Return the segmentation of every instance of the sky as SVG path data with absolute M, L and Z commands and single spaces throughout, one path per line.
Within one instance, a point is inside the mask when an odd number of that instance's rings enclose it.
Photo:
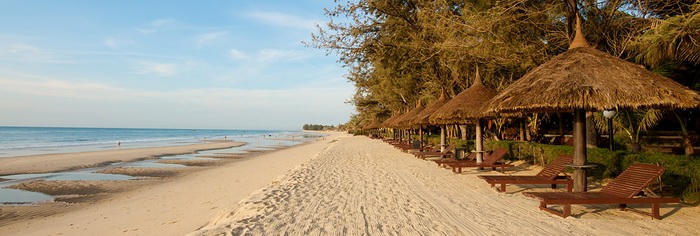
M 305 46 L 302 42 L 309 42 L 317 24 L 323 25 L 328 21 L 323 8 L 333 8 L 332 0 L 258 1 L 229 0 L 225 1 L 141 0 L 102 1 L 82 0 L 0 0 L 0 73 L 0 126 L 83 127 L 260 129 L 300 130 L 304 124 L 336 125 L 346 122 L 354 111 L 352 105 L 346 103 L 354 93 L 354 87 L 344 76 L 347 71 L 336 62 L 338 57 L 323 50 Z

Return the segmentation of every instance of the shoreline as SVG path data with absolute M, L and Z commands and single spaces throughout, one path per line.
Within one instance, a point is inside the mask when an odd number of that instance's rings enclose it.
M 6 175 L 32 173 L 44 173 L 70 170 L 93 167 L 116 162 L 128 162 L 162 156 L 194 153 L 198 151 L 221 149 L 243 146 L 245 142 L 237 142 L 230 140 L 211 140 L 196 144 L 155 147 L 131 148 L 127 148 L 99 151 L 94 151 L 70 153 L 62 153 L 22 156 L 0 158 L 0 175 Z
M 86 192 L 93 191 L 97 194 L 70 194 L 62 197 L 55 202 L 42 203 L 32 206 L 0 206 L 0 217 L 4 218 L 0 224 L 0 234 L 44 235 L 55 234 L 77 235 L 116 234 L 130 234 L 149 235 L 164 234 L 168 235 L 189 233 L 203 226 L 221 210 L 232 206 L 252 192 L 264 187 L 293 168 L 301 164 L 329 145 L 331 137 L 337 138 L 340 133 L 336 132 L 326 137 L 290 147 L 233 155 L 222 156 L 220 162 L 216 165 L 189 166 L 185 168 L 176 168 L 157 177 L 149 177 L 132 180 L 106 181 L 61 181 L 64 188 L 71 188 Z M 38 182 L 32 185 L 41 187 L 46 183 Z M 156 172 L 158 168 L 140 168 Z

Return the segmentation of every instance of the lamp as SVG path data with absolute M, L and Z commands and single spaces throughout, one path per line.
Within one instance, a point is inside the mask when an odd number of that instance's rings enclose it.
M 603 116 L 607 118 L 608 118 L 609 138 L 609 149 L 612 151 L 614 151 L 614 147 L 613 130 L 613 122 L 612 118 L 616 115 L 616 111 L 614 110 L 604 110 L 603 112 Z

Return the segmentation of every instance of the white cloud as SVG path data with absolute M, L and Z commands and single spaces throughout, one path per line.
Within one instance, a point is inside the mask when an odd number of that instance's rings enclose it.
M 225 37 L 228 33 L 229 32 L 223 31 L 219 31 L 217 32 L 213 32 L 202 34 L 196 36 L 196 43 L 197 47 L 202 47 L 214 42 L 218 41 Z
M 115 49 L 118 48 L 122 47 L 125 45 L 135 44 L 134 43 L 134 42 L 130 40 L 126 39 L 122 39 L 110 37 L 109 38 L 105 38 L 102 42 L 103 45 L 109 48 Z
M 229 50 L 228 54 L 232 59 L 237 60 L 246 60 L 252 57 L 253 61 L 258 62 L 288 61 L 301 60 L 308 58 L 309 56 L 300 51 L 294 50 L 283 50 L 277 49 L 265 48 L 258 51 L 252 56 L 242 51 L 237 49 L 233 49 Z
M 352 92 L 352 88 L 325 88 L 309 87 L 271 90 L 255 89 L 208 88 L 185 89 L 172 91 L 158 91 L 122 88 L 111 84 L 90 83 L 32 77 L 14 76 L 10 78 L 0 75 L 0 94 L 12 99 L 0 100 L 0 107 L 5 115 L 0 117 L 0 123 L 9 124 L 114 127 L 160 127 L 227 128 L 298 129 L 305 123 L 323 122 L 328 123 L 343 123 L 352 111 L 352 106 L 343 103 Z M 28 123 L 15 114 L 42 114 L 29 117 L 32 123 Z
M 44 63 L 67 64 L 72 64 L 76 63 L 75 61 L 61 58 L 57 55 L 49 50 L 44 49 L 39 47 L 28 44 L 22 43 L 13 43 L 15 44 L 0 45 L 0 60 L 20 61 L 31 62 Z
M 229 52 L 229 55 L 232 59 L 237 60 L 244 60 L 248 58 L 248 55 L 245 53 L 239 50 L 235 49 L 231 49 Z
M 259 61 L 266 62 L 272 61 L 289 60 L 302 60 L 309 57 L 303 53 L 299 51 L 291 50 L 283 50 L 266 48 L 259 51 L 257 55 Z
M 245 14 L 245 15 L 261 22 L 267 24 L 278 26 L 294 28 L 300 28 L 304 29 L 315 30 L 316 22 L 312 20 L 279 12 L 258 11 L 254 11 Z
M 144 34 L 151 34 L 163 29 L 167 28 L 171 26 L 176 22 L 174 19 L 169 19 L 165 18 L 163 19 L 157 19 L 150 22 L 146 27 L 142 28 L 136 28 L 137 31 Z
M 136 72 L 139 74 L 153 74 L 166 77 L 175 75 L 178 73 L 176 64 L 160 63 L 148 61 L 143 61 L 139 62 L 136 68 Z

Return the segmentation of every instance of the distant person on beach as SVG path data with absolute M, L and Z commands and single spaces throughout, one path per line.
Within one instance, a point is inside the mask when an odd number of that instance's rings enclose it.
M 119 141 L 118 141 L 117 146 L 118 150 L 121 146 L 121 142 Z

